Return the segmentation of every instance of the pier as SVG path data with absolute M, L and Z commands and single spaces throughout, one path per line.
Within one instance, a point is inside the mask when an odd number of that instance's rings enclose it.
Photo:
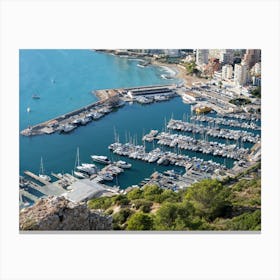
M 239 139 L 243 142 L 257 143 L 260 139 L 260 135 L 255 135 L 251 132 L 249 132 L 245 130 L 237 130 L 221 128 L 217 126 L 211 127 L 188 122 L 183 122 L 185 121 L 171 119 L 168 124 L 167 127 L 168 129 L 177 130 L 185 132 L 190 132 L 198 134 L 208 135 L 214 137 L 232 140 L 239 140 Z M 148 137 L 146 134 L 145 139 L 147 138 L 152 141 L 152 137 Z
M 105 115 L 109 113 L 115 108 L 121 107 L 124 103 L 124 102 L 129 100 L 128 93 L 132 92 L 137 92 L 140 96 L 144 97 L 145 93 L 149 92 L 149 95 L 152 91 L 154 95 L 165 94 L 174 94 L 173 90 L 176 89 L 176 84 L 170 85 L 154 85 L 138 87 L 122 88 L 112 89 L 96 90 L 92 92 L 101 100 L 87 105 L 83 107 L 56 117 L 50 120 L 29 127 L 21 131 L 21 135 L 28 136 L 32 136 L 46 134 L 51 134 L 56 132 L 67 133 L 72 131 L 81 125 L 85 125 L 90 122 L 99 119 Z M 169 100 L 166 98 L 159 98 L 158 101 Z
M 30 171 L 24 171 L 24 175 L 25 174 L 30 177 L 36 180 L 45 185 L 49 184 L 49 182 L 43 179 Z

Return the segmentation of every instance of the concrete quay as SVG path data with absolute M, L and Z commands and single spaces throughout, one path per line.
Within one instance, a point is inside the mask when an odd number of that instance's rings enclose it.
M 160 96 L 161 90 L 168 89 L 172 92 L 176 87 L 175 83 L 171 85 L 154 85 L 125 88 L 112 89 L 96 90 L 92 92 L 97 96 L 100 100 L 65 114 L 56 117 L 47 121 L 29 127 L 21 131 L 21 135 L 28 136 L 32 136 L 46 134 L 51 134 L 56 132 L 67 133 L 72 131 L 81 125 L 85 125 L 90 122 L 94 120 L 98 120 L 106 114 L 110 113 L 114 108 L 120 107 L 125 104 L 125 101 L 128 101 L 127 94 L 132 91 L 140 93 L 137 95 L 145 96 L 145 92 L 150 94 L 151 91 L 155 91 Z

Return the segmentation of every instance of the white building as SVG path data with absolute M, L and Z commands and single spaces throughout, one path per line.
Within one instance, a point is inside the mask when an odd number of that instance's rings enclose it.
M 243 86 L 247 84 L 248 80 L 248 68 L 246 64 L 242 63 L 240 64 L 235 64 L 234 75 L 234 80 L 236 85 L 238 85 Z
M 232 49 L 222 49 L 220 52 L 220 57 L 219 59 L 222 64 L 233 64 L 234 58 L 234 50 Z
M 164 54 L 170 57 L 178 57 L 180 56 L 180 52 L 179 49 L 165 49 L 164 52 Z
M 196 52 L 196 63 L 198 66 L 202 66 L 204 64 L 208 64 L 208 60 L 209 50 L 207 49 L 197 49 Z
M 232 79 L 233 73 L 233 69 L 232 65 L 228 64 L 227 64 L 223 66 L 222 69 L 222 79 Z
M 257 63 L 252 67 L 251 72 L 252 75 L 259 76 L 261 75 L 261 63 L 259 63 L 261 62 Z

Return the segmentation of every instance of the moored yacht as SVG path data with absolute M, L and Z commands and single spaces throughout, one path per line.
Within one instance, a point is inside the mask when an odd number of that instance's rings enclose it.
M 121 160 L 119 161 L 117 161 L 116 164 L 118 167 L 123 168 L 131 168 L 132 165 L 131 164 Z
M 85 172 L 91 175 L 97 173 L 97 169 L 95 165 L 93 164 L 86 163 L 82 163 L 82 164 L 76 167 L 76 169 L 80 171 Z
M 39 173 L 39 177 L 44 180 L 48 182 L 52 181 L 51 180 L 50 176 L 49 176 L 45 174 L 44 173 L 43 160 L 41 156 L 40 168 Z
M 113 176 L 109 173 L 102 173 L 104 174 L 99 174 L 100 177 L 104 180 L 108 181 L 112 181 L 113 180 Z
M 92 160 L 99 163 L 106 164 L 110 164 L 111 162 L 108 158 L 107 156 L 101 156 L 95 155 L 91 155 Z
M 73 172 L 76 177 L 82 179 L 88 178 L 89 176 L 85 173 L 77 171 L 75 171 Z

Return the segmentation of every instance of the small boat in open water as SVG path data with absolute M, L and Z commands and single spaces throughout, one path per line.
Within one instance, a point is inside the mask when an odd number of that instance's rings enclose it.
M 40 96 L 36 94 L 33 94 L 32 97 L 34 99 L 40 99 Z

